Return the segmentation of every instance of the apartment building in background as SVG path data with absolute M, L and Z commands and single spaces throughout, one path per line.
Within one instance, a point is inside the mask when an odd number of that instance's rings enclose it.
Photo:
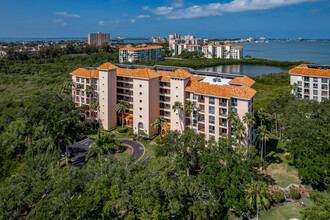
M 88 33 L 88 44 L 91 45 L 95 45 L 100 46 L 105 43 L 108 44 L 110 43 L 110 33 L 103 33 L 99 32 L 97 33 Z
M 330 65 L 324 65 L 306 64 L 302 64 L 290 70 L 289 69 L 290 79 L 290 85 L 297 85 L 293 92 L 295 94 L 302 98 L 312 99 L 319 102 L 324 101 L 329 99 L 330 95 Z
M 192 44 L 198 44 L 202 45 L 206 43 L 207 39 L 201 38 L 195 38 L 195 36 L 190 35 L 182 36 L 176 33 L 175 34 L 169 35 L 169 43 L 170 45 L 174 43 L 179 44 L 183 43 Z
M 177 130 L 182 131 L 189 128 L 196 132 L 205 134 L 206 139 L 217 139 L 223 135 L 232 135 L 233 132 L 228 124 L 228 115 L 231 110 L 237 112 L 241 120 L 247 111 L 253 113 L 254 109 L 253 97 L 257 92 L 250 87 L 255 83 L 252 79 L 246 76 L 212 72 L 199 71 L 186 68 L 163 66 L 146 67 L 146 66 L 106 63 L 96 68 L 79 68 L 71 73 L 74 84 L 72 91 L 72 97 L 77 106 L 85 105 L 89 106 L 88 116 L 90 121 L 98 121 L 101 127 L 107 130 L 121 123 L 122 115 L 115 112 L 115 106 L 119 100 L 123 100 L 129 105 L 124 115 L 124 123 L 128 126 L 133 128 L 135 133 L 143 131 L 150 137 L 158 132 L 151 124 L 159 117 L 164 117 L 168 123 L 167 130 Z M 189 115 L 184 111 L 174 111 L 172 107 L 176 101 L 181 102 L 183 107 L 188 100 L 194 103 L 195 109 Z M 250 145 L 252 137 L 252 129 L 245 124 L 247 133 L 243 140 L 243 145 Z M 96 101 L 97 107 L 93 105 Z
M 163 53 L 162 55 L 163 47 L 161 46 L 149 46 L 145 44 L 139 45 L 135 47 L 133 47 L 133 46 L 129 44 L 119 49 L 119 62 L 122 63 L 130 63 L 136 61 L 144 61 L 148 59 L 153 60 L 160 61 L 158 60 L 163 60 Z
M 172 42 L 174 43 L 170 44 L 170 48 L 173 52 L 172 55 L 175 56 L 179 55 L 184 51 L 203 53 L 203 57 L 208 58 L 214 58 L 235 59 L 242 59 L 243 57 L 243 47 L 241 46 L 232 46 L 231 44 L 221 45 L 220 44 L 216 45 L 215 45 L 211 43 L 207 45 L 192 44 L 184 43 L 180 43 Z
M 152 37 L 152 42 L 155 43 L 168 43 L 168 38 L 160 37 Z

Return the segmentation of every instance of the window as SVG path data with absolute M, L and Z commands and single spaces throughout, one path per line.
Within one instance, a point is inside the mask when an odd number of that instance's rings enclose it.
M 309 89 L 304 89 L 304 93 L 309 93 Z
M 81 92 L 77 91 L 77 95 L 81 94 L 79 93 Z
M 328 88 L 326 84 L 324 86 L 322 83 L 321 88 L 322 90 L 326 90 Z
M 309 88 L 309 83 L 304 83 L 304 87 L 307 88 Z
M 97 84 L 97 79 L 94 79 L 94 84 Z
M 83 97 L 81 97 L 81 102 L 84 103 L 85 102 Z
M 142 88 L 142 84 L 140 84 L 139 87 Z
M 86 79 L 86 83 L 88 84 L 89 83 L 89 79 Z
M 313 80 L 313 82 L 318 82 L 318 78 L 314 77 Z
M 81 82 L 84 83 L 84 78 L 81 78 Z
M 213 106 L 209 106 L 209 114 L 215 114 L 215 107 Z
M 214 124 L 215 122 L 215 117 L 213 116 L 209 116 L 209 122 L 210 124 Z
M 176 89 L 178 89 L 178 86 L 176 86 Z
M 140 118 L 142 118 L 142 115 L 139 115 Z
M 209 97 L 209 104 L 214 104 L 215 102 L 215 98 L 213 97 Z
M 97 90 L 97 85 L 94 85 L 94 90 Z
M 318 93 L 318 91 L 317 90 L 313 90 L 313 95 L 317 95 Z
M 138 109 L 142 110 L 142 107 L 141 107 Z
M 209 135 L 209 139 L 211 140 L 215 140 L 215 137 L 213 135 Z
M 194 93 L 193 95 L 193 99 L 196 100 L 197 98 L 197 97 Z
M 89 103 L 89 99 L 87 97 L 86 102 L 88 105 Z
M 302 81 L 298 81 L 298 86 L 302 86 Z
M 328 80 L 326 78 L 322 78 L 321 81 L 323 83 L 327 83 Z
M 81 91 L 81 96 L 84 96 L 84 91 Z
M 209 125 L 209 133 L 214 134 L 215 132 L 215 126 Z
M 318 99 L 318 97 L 317 96 L 313 96 L 313 98 L 316 102 Z
M 142 95 L 142 92 L 139 92 L 140 95 Z
M 318 88 L 318 84 L 314 83 L 313 84 L 313 88 Z
M 309 77 L 304 77 L 304 81 L 309 81 L 310 80 Z
M 231 98 L 231 105 L 233 106 L 237 106 L 237 99 L 235 98 Z
M 142 103 L 142 100 L 139 100 L 140 103 Z
M 80 80 L 80 78 L 78 77 L 76 77 L 76 82 L 79 82 Z

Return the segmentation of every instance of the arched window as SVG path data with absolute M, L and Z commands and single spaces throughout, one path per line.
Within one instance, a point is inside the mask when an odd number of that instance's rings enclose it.
M 140 130 L 144 130 L 143 125 L 142 121 L 141 123 L 140 121 L 138 124 L 138 128 L 139 132 Z

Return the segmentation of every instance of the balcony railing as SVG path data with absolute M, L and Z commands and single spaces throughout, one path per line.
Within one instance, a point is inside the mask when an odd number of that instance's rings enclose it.
M 227 127 L 227 123 L 225 122 L 220 122 L 219 125 L 222 126 Z
M 218 113 L 221 115 L 219 116 L 227 116 L 227 113 L 223 112 Z
M 227 105 L 227 103 L 224 103 L 220 102 L 219 105 L 222 106 L 226 107 Z
M 206 101 L 203 99 L 198 99 L 198 102 L 203 103 Z

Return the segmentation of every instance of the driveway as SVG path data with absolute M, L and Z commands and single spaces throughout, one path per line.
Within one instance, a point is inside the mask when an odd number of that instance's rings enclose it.
M 74 144 L 69 146 L 70 155 L 71 155 L 70 159 L 74 160 L 73 165 L 79 168 L 86 164 L 86 156 L 90 150 L 89 146 L 94 142 L 88 139 L 90 138 L 86 138 L 84 139 L 79 141 L 74 143 Z M 120 141 L 124 144 L 126 144 L 130 146 L 133 150 L 132 155 L 136 162 L 141 159 L 144 154 L 145 150 L 144 146 L 141 143 L 127 139 L 121 139 Z
M 132 155 L 134 157 L 135 161 L 136 162 L 141 159 L 145 152 L 145 150 L 144 146 L 140 143 L 136 141 L 134 141 L 127 139 L 121 139 L 120 141 L 123 143 L 128 145 L 132 147 L 133 150 Z

